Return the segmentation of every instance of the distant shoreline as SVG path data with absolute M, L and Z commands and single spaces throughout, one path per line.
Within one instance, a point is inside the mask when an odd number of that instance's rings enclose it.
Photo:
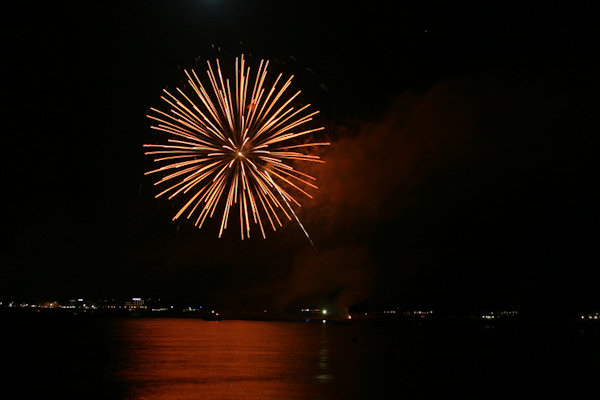
M 216 319 L 213 314 L 206 313 L 174 311 L 154 312 L 146 310 L 106 310 L 100 309 L 92 310 L 40 308 L 5 308 L 0 308 L 0 319 L 14 317 L 34 320 L 43 318 L 70 319 L 74 320 L 83 319 L 96 319 L 110 318 L 129 319 L 146 318 L 191 319 L 211 321 L 234 321 L 296 322 L 327 323 L 341 325 L 372 323 L 424 324 L 457 322 L 494 325 L 492 324 L 505 325 L 528 323 L 575 323 L 600 325 L 600 319 L 584 318 L 580 315 L 520 315 L 516 317 L 499 318 L 494 320 L 488 320 L 476 315 L 441 315 L 429 316 L 421 318 L 413 316 L 364 315 L 364 313 L 350 314 L 351 318 L 334 316 L 314 316 L 275 314 L 264 315 L 257 313 L 224 312 Z

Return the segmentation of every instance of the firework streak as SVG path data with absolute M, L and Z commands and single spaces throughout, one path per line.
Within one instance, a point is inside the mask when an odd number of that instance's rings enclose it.
M 251 223 L 257 225 L 265 239 L 265 225 L 275 229 L 282 226 L 281 218 L 286 217 L 291 220 L 290 215 L 279 199 L 283 199 L 293 214 L 290 204 L 301 205 L 290 193 L 300 193 L 310 198 L 309 188 L 316 189 L 315 178 L 295 168 L 298 162 L 323 162 L 318 155 L 306 154 L 311 149 L 330 144 L 323 142 L 309 142 L 312 135 L 325 127 L 310 128 L 308 124 L 319 111 L 309 111 L 309 104 L 296 109 L 293 105 L 300 91 L 290 95 L 289 90 L 293 75 L 284 82 L 280 73 L 271 86 L 265 84 L 269 62 L 262 60 L 254 77 L 242 56 L 235 59 L 235 80 L 231 81 L 223 76 L 220 63 L 216 59 L 216 69 L 207 61 L 208 84 L 203 84 L 194 70 L 185 71 L 189 88 L 188 93 L 178 88 L 170 92 L 165 89 L 161 98 L 168 106 L 168 112 L 153 107 L 147 117 L 154 121 L 152 128 L 168 135 L 167 144 L 145 144 L 146 152 L 161 166 L 145 173 L 160 175 L 155 184 L 163 188 L 155 197 L 167 196 L 170 200 L 178 196 L 186 199 L 172 220 L 185 216 L 200 228 L 208 217 L 212 217 L 216 213 L 221 215 L 219 238 L 227 227 L 232 209 L 237 208 L 239 213 L 241 239 L 250 237 Z

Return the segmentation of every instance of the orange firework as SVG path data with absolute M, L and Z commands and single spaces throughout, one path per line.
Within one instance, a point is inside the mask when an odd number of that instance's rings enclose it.
M 233 82 L 223 76 L 219 60 L 216 60 L 216 72 L 208 60 L 208 85 L 203 84 L 194 70 L 185 71 L 189 86 L 188 93 L 178 88 L 172 92 L 165 90 L 161 99 L 169 106 L 166 112 L 152 107 L 148 117 L 156 123 L 150 128 L 167 133 L 170 137 L 165 144 L 145 144 L 146 154 L 154 157 L 154 161 L 163 165 L 145 174 L 159 173 L 162 177 L 154 183 L 164 187 L 155 197 L 167 195 L 170 200 L 178 196 L 186 198 L 185 203 L 174 216 L 173 221 L 183 215 L 188 219 L 194 217 L 196 226 L 201 227 L 207 218 L 222 212 L 219 237 L 227 227 L 231 209 L 237 206 L 239 213 L 241 238 L 249 237 L 251 221 L 259 227 L 264 239 L 266 220 L 274 230 L 282 224 L 279 216 L 291 217 L 288 211 L 293 214 L 307 236 L 290 203 L 301 205 L 289 192 L 296 191 L 311 198 L 308 187 L 316 189 L 315 178 L 294 168 L 298 161 L 323 162 L 319 156 L 301 152 L 317 146 L 330 145 L 323 142 L 298 143 L 296 139 L 324 129 L 324 127 L 311 128 L 307 125 L 319 111 L 308 111 L 309 104 L 295 110 L 293 103 L 301 91 L 289 95 L 293 75 L 284 82 L 280 73 L 272 85 L 266 86 L 268 62 L 262 59 L 253 80 L 243 55 L 235 60 L 235 78 Z

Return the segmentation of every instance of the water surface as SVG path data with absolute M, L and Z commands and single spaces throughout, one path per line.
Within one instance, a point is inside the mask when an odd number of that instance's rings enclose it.
M 89 319 L 28 316 L 6 321 L 0 328 L 3 398 L 160 399 L 356 399 L 437 398 L 502 398 L 520 394 L 549 395 L 567 398 L 594 398 L 593 392 L 600 381 L 600 337 L 597 326 L 535 322 L 492 325 L 473 321 L 409 323 L 365 323 L 346 325 L 294 322 L 227 321 L 211 322 L 194 319 L 149 318 Z

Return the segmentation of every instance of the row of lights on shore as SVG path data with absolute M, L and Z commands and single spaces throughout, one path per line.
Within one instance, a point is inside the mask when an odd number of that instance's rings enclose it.
M 600 314 L 598 313 L 593 313 L 588 314 L 581 314 L 580 318 L 583 320 L 599 320 L 600 318 Z

